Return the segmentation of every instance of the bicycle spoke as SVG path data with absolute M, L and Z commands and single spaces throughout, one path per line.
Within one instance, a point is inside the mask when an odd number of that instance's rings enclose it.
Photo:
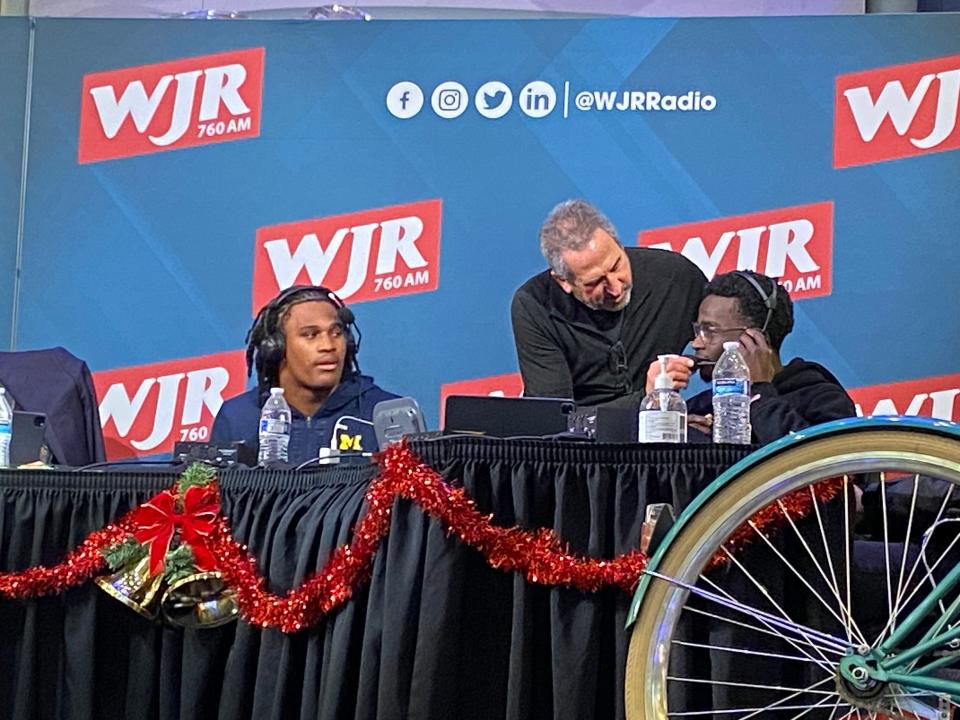
M 755 689 L 771 690 L 784 692 L 803 693 L 807 693 L 815 695 L 826 695 L 835 696 L 838 694 L 833 690 L 815 690 L 810 688 L 818 686 L 821 681 L 807 688 L 801 688 L 785 687 L 777 685 L 754 684 L 737 681 L 727 681 L 713 680 L 701 678 L 684 678 L 668 676 L 666 680 L 677 682 L 723 686 L 744 687 Z
M 791 706 L 783 706 L 772 708 L 737 708 L 725 710 L 674 711 L 668 712 L 668 717 L 689 717 L 708 716 L 729 715 L 735 713 L 748 712 L 746 713 L 753 713 L 733 720 L 746 720 L 751 717 L 755 717 L 758 712 L 764 712 L 769 710 L 780 711 L 788 711 L 800 709 L 815 709 L 819 705 L 793 705 Z
M 851 611 L 848 615 L 847 623 L 846 627 L 848 639 L 852 638 L 852 595 L 851 572 L 851 557 L 852 537 L 850 526 L 850 516 L 849 499 L 850 495 L 849 480 L 849 475 L 845 474 L 843 477 L 844 483 L 843 487 L 844 507 L 844 536 L 848 540 L 844 542 L 845 554 L 846 605 Z
M 808 687 L 792 693 L 779 700 L 764 707 L 751 712 L 737 719 L 738 720 L 749 720 L 762 712 L 766 713 L 772 710 L 779 711 L 789 709 L 799 709 L 806 712 L 821 706 L 824 701 L 811 705 L 803 705 L 785 706 L 782 704 L 803 694 L 811 692 L 815 688 L 827 682 L 831 678 L 826 678 L 813 684 Z
M 826 678 L 763 707 L 741 708 L 669 712 L 668 717 L 693 717 L 707 715 L 731 715 L 735 713 L 747 713 L 733 720 L 748 720 L 763 712 L 801 710 L 808 711 L 822 706 L 829 698 L 814 704 L 788 705 L 783 704 L 802 694 L 810 692 L 831 679 Z
M 811 640 L 809 636 L 798 632 L 797 627 L 789 627 L 802 636 L 804 640 L 779 633 L 779 637 L 801 654 L 817 665 L 826 672 L 830 672 L 831 663 L 824 653 L 828 649 L 836 654 L 845 654 L 847 648 L 845 646 L 842 653 L 836 645 L 825 645 L 821 646 Z M 777 627 L 783 627 L 783 621 L 758 609 L 752 608 L 751 615 L 772 631 Z M 742 604 L 727 591 L 705 576 L 701 575 L 701 580 L 712 587 L 725 598 L 734 603 Z M 817 652 L 821 659 L 817 659 L 801 645 L 807 645 Z M 822 643 L 824 638 L 818 638 Z M 791 622 L 787 617 L 787 623 Z
M 723 547 L 723 551 L 731 561 L 734 564 L 741 570 L 751 582 L 779 613 L 782 618 L 792 625 L 796 625 L 789 616 L 789 615 L 772 597 L 766 587 L 755 578 L 745 567 L 729 550 Z M 826 657 L 821 651 L 817 650 L 823 660 L 827 661 Z M 769 621 L 774 616 L 766 614 L 765 619 Z M 755 608 L 752 611 L 759 616 L 760 610 Z M 839 642 L 836 638 L 832 638 L 835 642 Z M 805 633 L 799 633 L 801 634 L 809 638 Z
M 907 549 L 911 538 L 919 483 L 919 474 L 915 474 L 913 478 L 913 484 L 907 528 L 905 538 L 904 550 L 901 554 L 901 560 L 897 586 L 897 595 L 893 610 L 891 613 L 891 633 L 896 627 L 896 621 L 900 610 L 903 593 L 905 589 L 903 582 L 908 553 Z
M 925 568 L 925 573 L 917 580 L 917 584 L 910 593 L 904 602 L 904 605 L 908 604 L 913 598 L 924 586 L 928 580 L 932 587 L 936 585 L 936 581 L 933 574 L 943 560 L 960 540 L 960 533 L 951 542 L 932 565 L 927 566 L 923 551 L 919 553 L 916 562 L 918 564 L 923 561 Z M 890 628 L 892 620 L 888 620 L 888 622 L 878 639 L 877 644 L 884 640 Z
M 835 720 L 837 710 L 838 710 L 842 702 L 842 697 L 841 699 L 838 694 L 836 700 L 832 708 L 830 716 L 826 720 Z
M 776 626 L 764 620 L 762 611 L 755 610 L 752 616 L 759 620 L 768 630 L 773 635 L 778 637 L 792 647 L 811 662 L 815 664 L 825 672 L 830 672 L 830 664 L 824 663 L 827 659 L 823 652 L 828 650 L 837 654 L 846 654 L 835 647 L 825 646 L 821 647 L 814 643 L 807 637 L 802 640 L 773 631 Z M 701 580 L 712 587 L 725 598 L 734 603 L 738 602 L 731 594 L 708 578 L 701 574 Z M 817 651 L 821 659 L 816 658 L 801 645 L 806 645 Z
M 843 626 L 844 621 L 806 579 L 761 530 L 752 521 L 748 524 L 755 532 L 767 545 L 782 562 L 809 591 L 818 602 Z
M 887 595 L 888 617 L 893 618 L 893 610 L 892 591 L 890 573 L 889 540 L 888 517 L 886 497 L 886 482 L 885 473 L 881 471 L 879 475 L 880 477 L 880 488 L 882 515 L 883 538 L 885 570 L 885 580 Z M 906 542 L 904 551 L 906 553 Z
M 926 580 L 942 559 L 952 548 L 956 541 L 955 539 L 934 565 L 927 574 L 918 579 L 916 586 L 902 603 L 905 607 L 923 586 Z M 930 527 L 936 526 L 942 519 L 956 485 L 951 483 L 948 488 L 943 500 Z M 905 590 L 909 588 L 915 574 L 923 558 L 923 554 L 919 553 L 913 563 L 909 574 L 904 586 Z M 891 627 L 896 618 L 890 617 L 873 644 L 874 648 L 886 638 L 887 634 L 892 631 Z
M 820 661 L 806 655 L 800 656 L 794 656 L 777 653 L 753 650 L 749 650 L 737 647 L 713 645 L 679 640 L 675 640 L 670 644 L 686 647 L 739 654 L 804 662 L 815 664 L 829 674 L 832 674 L 832 668 L 825 668 Z M 832 666 L 836 667 L 836 663 Z
M 936 581 L 932 574 L 935 567 L 943 557 L 949 550 L 942 554 L 933 568 L 929 566 L 926 560 L 926 549 L 930 536 L 926 536 L 921 546 L 921 550 L 920 554 L 925 568 L 927 571 L 926 577 L 930 580 L 931 588 L 936 588 Z M 946 615 L 948 611 L 942 597 L 937 603 L 940 610 L 941 614 Z M 960 522 L 960 520 L 952 519 L 942 521 L 942 524 L 946 524 Z M 928 529 L 928 534 L 932 531 Z M 950 618 L 944 618 L 947 620 Z
M 891 693 L 888 697 L 890 698 L 896 707 L 898 713 L 902 716 L 904 715 L 904 711 L 901 705 L 897 696 Z
M 842 703 L 842 699 L 838 695 L 830 716 L 827 720 L 835 720 L 836 713 Z
M 852 646 L 853 642 L 853 630 L 855 630 L 859 639 L 865 637 L 857 625 L 852 614 L 852 608 L 848 602 L 845 606 L 840 594 L 839 586 L 833 562 L 831 553 L 819 507 L 820 503 L 817 498 L 813 485 L 808 486 L 811 497 L 813 510 L 816 516 L 822 544 L 829 569 L 831 580 L 828 584 L 832 587 L 841 612 L 846 611 L 844 626 L 847 632 L 847 640 Z M 843 539 L 844 545 L 848 547 L 852 539 L 847 533 Z M 844 493 L 848 489 L 844 487 Z
M 797 623 L 787 618 L 780 618 L 757 608 L 745 605 L 732 597 L 726 598 L 699 587 L 653 571 L 645 571 L 648 575 L 664 581 L 669 584 L 686 590 L 693 594 L 710 600 L 720 605 L 768 622 L 775 626 L 790 630 L 808 639 L 815 638 L 826 644 L 845 652 L 848 646 L 844 641 L 829 634 Z M 709 582 L 716 587 L 708 578 L 702 578 Z
M 831 592 L 841 614 L 845 614 L 850 620 L 852 629 L 856 631 L 858 642 L 865 643 L 865 637 L 853 619 L 851 607 L 844 608 L 836 583 L 836 579 L 833 570 L 830 551 L 826 545 L 825 534 L 815 495 L 813 505 L 819 526 L 821 536 L 824 540 L 824 550 L 833 581 L 828 578 L 819 561 L 800 531 L 782 499 L 778 499 L 777 503 L 801 544 L 806 551 L 817 571 Z M 828 607 L 826 602 L 821 598 L 824 605 L 842 625 L 846 626 L 845 620 L 833 613 L 832 609 Z M 853 640 L 848 635 L 848 642 Z M 812 494 L 814 486 L 810 486 Z M 845 537 L 844 542 L 850 541 Z
M 798 720 L 813 710 L 822 707 L 828 702 L 829 702 L 830 698 L 829 697 L 822 700 L 809 708 L 790 718 L 790 720 Z M 835 696 L 837 695 L 834 691 L 831 695 Z
M 761 634 L 772 636 L 781 639 L 785 639 L 783 635 L 773 630 L 756 626 L 724 616 L 687 605 L 683 610 L 728 623 L 736 626 L 745 628 Z M 822 651 L 832 653 L 843 656 L 847 653 L 826 645 L 817 646 L 813 643 L 808 641 L 792 638 L 793 642 L 812 647 L 819 647 Z

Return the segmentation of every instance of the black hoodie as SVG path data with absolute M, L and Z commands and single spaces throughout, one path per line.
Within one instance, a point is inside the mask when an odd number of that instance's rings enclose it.
M 753 432 L 753 441 L 758 444 L 766 444 L 795 431 L 814 425 L 856 415 L 855 405 L 834 375 L 821 365 L 795 357 L 777 373 L 771 382 L 760 382 L 752 385 L 753 397 L 760 396 L 751 403 L 751 421 Z M 712 392 L 707 390 L 687 400 L 688 413 L 702 415 L 712 413 Z

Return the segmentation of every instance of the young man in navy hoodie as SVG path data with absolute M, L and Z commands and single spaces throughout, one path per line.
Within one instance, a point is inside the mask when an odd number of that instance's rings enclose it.
M 225 402 L 213 422 L 212 441 L 219 443 L 242 441 L 254 448 L 258 447 L 258 429 L 261 410 L 271 387 L 282 387 L 292 415 L 288 460 L 293 465 L 320 457 L 321 448 L 342 452 L 370 452 L 378 449 L 372 421 L 373 408 L 378 402 L 398 397 L 379 388 L 370 377 L 361 375 L 357 361 L 358 341 L 356 337 L 353 312 L 331 291 L 320 286 L 294 286 L 282 292 L 261 309 L 247 336 L 247 375 L 256 367 L 258 386 Z
M 749 271 L 737 271 L 717 276 L 706 286 L 694 328 L 693 349 L 698 360 L 705 361 L 698 370 L 704 380 L 711 381 L 714 364 L 723 352 L 723 342 L 738 341 L 751 373 L 753 399 L 750 411 L 754 443 L 766 444 L 795 431 L 817 424 L 856 415 L 855 405 L 836 377 L 820 364 L 797 357 L 784 365 L 780 357 L 780 347 L 794 325 L 792 301 L 783 286 L 767 276 Z M 712 392 L 707 390 L 687 400 L 689 426 L 709 435 L 712 430 Z M 676 388 L 685 388 L 695 362 L 686 358 L 671 358 L 669 370 Z M 648 393 L 659 370 L 659 362 L 649 367 L 647 381 Z

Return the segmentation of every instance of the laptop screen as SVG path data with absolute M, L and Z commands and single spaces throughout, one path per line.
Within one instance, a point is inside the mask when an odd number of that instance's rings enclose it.
M 444 417 L 444 433 L 476 433 L 500 438 L 517 437 L 544 437 L 566 432 L 568 428 L 568 416 L 575 408 L 573 401 L 559 398 L 509 398 L 494 396 L 465 396 L 453 395 L 446 398 Z

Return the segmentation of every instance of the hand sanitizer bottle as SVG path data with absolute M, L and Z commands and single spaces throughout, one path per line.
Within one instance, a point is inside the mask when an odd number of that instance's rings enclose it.
M 638 441 L 642 443 L 684 443 L 687 439 L 687 410 L 685 401 L 673 387 L 673 383 L 667 372 L 668 355 L 660 355 L 661 373 L 656 377 L 654 389 L 641 401 L 638 419 Z

